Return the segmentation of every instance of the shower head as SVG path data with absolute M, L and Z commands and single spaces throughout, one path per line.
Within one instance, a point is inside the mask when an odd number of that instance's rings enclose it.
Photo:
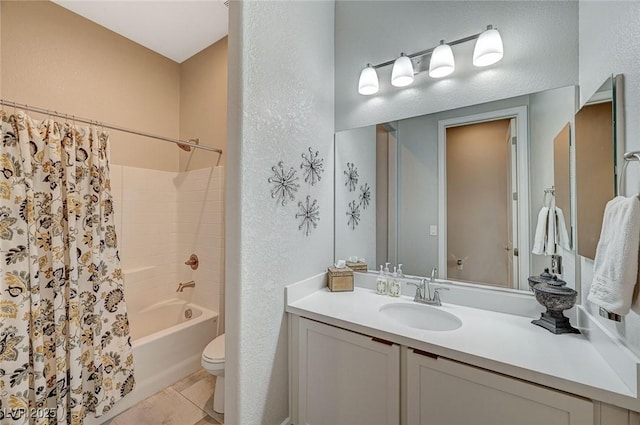
M 176 145 L 183 150 L 189 152 L 191 151 L 191 146 L 185 144 L 180 143 Z M 192 144 L 199 145 L 199 139 L 197 138 L 195 139 L 189 139 L 187 142 Z

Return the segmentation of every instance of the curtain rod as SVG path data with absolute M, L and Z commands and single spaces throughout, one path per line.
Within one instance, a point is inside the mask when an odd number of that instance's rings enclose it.
M 180 147 L 184 146 L 219 153 L 218 165 L 222 154 L 222 149 L 205 146 L 201 146 L 191 141 L 185 141 L 152 134 L 136 130 L 129 129 L 122 127 L 80 117 L 73 115 L 59 113 L 59 112 L 6 100 L 4 99 L 0 99 L 0 104 L 6 106 L 23 109 L 51 116 L 54 116 L 84 123 L 98 126 L 150 138 L 170 142 L 176 144 Z

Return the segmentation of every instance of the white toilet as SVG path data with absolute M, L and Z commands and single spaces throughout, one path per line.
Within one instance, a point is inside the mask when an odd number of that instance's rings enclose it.
M 202 356 L 201 364 L 208 372 L 216 377 L 216 381 L 214 393 L 213 410 L 219 413 L 224 413 L 224 379 L 225 357 L 225 334 L 221 334 L 208 344 L 204 350 Z

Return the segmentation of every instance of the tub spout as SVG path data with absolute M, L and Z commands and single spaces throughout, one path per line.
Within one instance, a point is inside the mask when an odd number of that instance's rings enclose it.
M 190 282 L 183 283 L 179 283 L 178 288 L 176 291 L 177 292 L 183 292 L 184 288 L 191 288 L 195 287 L 195 281 L 188 281 Z

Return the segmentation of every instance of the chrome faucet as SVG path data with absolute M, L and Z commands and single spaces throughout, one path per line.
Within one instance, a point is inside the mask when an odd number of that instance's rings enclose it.
M 420 283 L 406 282 L 410 285 L 416 286 L 416 292 L 414 298 L 414 302 L 431 305 L 442 306 L 439 291 L 442 290 L 449 290 L 449 288 L 438 287 L 433 289 L 433 297 L 431 294 L 431 283 L 435 283 L 435 276 L 437 273 L 437 267 L 432 270 L 430 281 L 425 278 L 421 279 Z
M 193 281 L 191 281 L 184 283 L 179 283 L 178 288 L 176 291 L 177 292 L 184 292 L 182 291 L 186 288 L 191 288 L 195 287 L 195 281 L 191 280 Z

